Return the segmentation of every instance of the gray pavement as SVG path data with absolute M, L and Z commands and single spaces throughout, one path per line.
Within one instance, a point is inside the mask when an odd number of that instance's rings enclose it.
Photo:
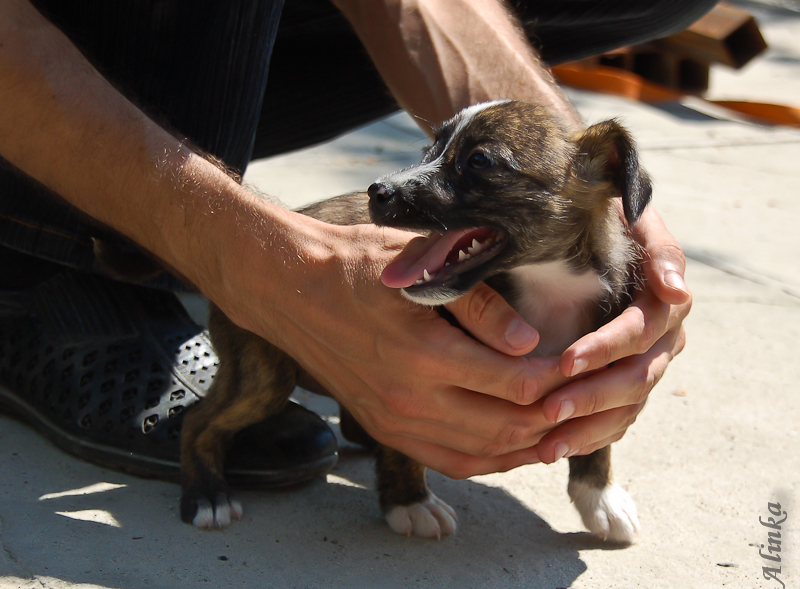
M 615 449 L 616 476 L 637 502 L 643 531 L 637 545 L 623 549 L 606 548 L 586 534 L 566 494 L 566 463 L 525 467 L 509 473 L 455 482 L 433 473 L 430 486 L 459 512 L 459 535 L 436 542 L 396 537 L 381 520 L 375 497 L 370 458 L 343 442 L 340 463 L 326 480 L 278 492 L 244 492 L 245 518 L 226 531 L 203 533 L 181 523 L 177 514 L 178 486 L 108 471 L 65 455 L 23 424 L 0 415 L 0 588 L 285 587 L 432 587 L 628 588 L 781 587 L 779 582 L 763 578 L 762 567 L 775 565 L 759 557 L 758 546 L 767 543 L 768 502 L 779 502 L 788 515 L 782 527 L 781 580 L 789 587 L 800 583 L 797 494 L 800 483 L 800 454 L 797 450 L 800 405 L 800 130 L 768 127 L 706 116 L 687 106 L 656 108 L 606 96 L 569 92 L 588 122 L 619 116 L 638 138 L 644 164 L 656 181 L 655 204 L 688 255 L 687 279 L 697 298 L 687 324 L 689 342 L 651 396 L 647 408 Z M 317 148 L 253 164 L 246 180 L 292 205 L 366 187 L 378 175 L 415 161 L 426 140 L 406 115 L 399 115 Z M 747 3 L 756 13 L 771 50 L 739 72 L 714 70 L 711 96 L 759 99 L 800 105 L 800 13 Z M 297 399 L 324 414 L 336 428 L 335 409 L 329 401 L 298 390 Z

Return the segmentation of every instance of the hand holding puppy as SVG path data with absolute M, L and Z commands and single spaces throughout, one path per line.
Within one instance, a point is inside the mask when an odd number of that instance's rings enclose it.
M 544 462 L 550 463 L 566 455 L 586 454 L 620 439 L 642 410 L 650 392 L 662 377 L 671 359 L 684 349 L 686 337 L 682 323 L 691 309 L 692 295 L 684 280 L 685 258 L 679 245 L 666 228 L 657 212 L 651 208 L 646 210 L 632 231 L 634 237 L 645 250 L 643 266 L 646 281 L 644 289 L 635 297 L 633 303 L 618 318 L 573 344 L 561 357 L 561 369 L 564 374 L 579 377 L 585 373 L 615 363 L 612 367 L 573 382 L 549 395 L 542 404 L 548 421 L 564 423 L 539 441 L 539 457 Z
M 530 462 L 553 462 L 567 455 L 584 455 L 621 439 L 643 408 L 649 394 L 663 375 L 670 361 L 685 346 L 685 330 L 681 324 L 691 309 L 692 296 L 684 281 L 685 259 L 679 246 L 654 209 L 647 209 L 632 232 L 645 249 L 648 260 L 643 265 L 646 281 L 645 287 L 621 316 L 575 343 L 558 359 L 533 359 L 540 371 L 528 386 L 537 388 L 534 398 L 543 400 L 516 414 L 525 421 L 531 437 L 503 447 L 498 438 L 494 451 L 507 451 L 499 457 L 477 457 L 465 451 L 465 447 L 450 447 L 421 440 L 401 441 L 399 436 L 392 437 L 395 444 L 431 467 L 453 476 L 467 476 L 511 468 Z M 482 283 L 465 296 L 447 306 L 463 327 L 488 347 L 511 356 L 521 356 L 531 351 L 538 342 L 538 334 L 493 290 Z M 536 454 L 525 448 L 524 443 L 535 444 L 539 437 Z M 607 367 L 613 361 L 614 366 L 587 376 L 587 372 Z M 523 403 L 507 394 L 505 400 Z

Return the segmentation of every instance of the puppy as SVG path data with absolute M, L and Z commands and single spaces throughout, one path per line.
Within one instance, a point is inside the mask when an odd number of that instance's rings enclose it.
M 628 233 L 649 201 L 652 188 L 628 133 L 614 120 L 594 125 L 577 137 L 570 136 L 544 108 L 517 101 L 497 101 L 467 108 L 437 130 L 433 144 L 418 164 L 379 179 L 365 194 L 346 195 L 307 207 L 300 212 L 337 224 L 363 223 L 370 219 L 379 225 L 418 230 L 426 236 L 424 246 L 408 250 L 384 272 L 384 280 L 412 302 L 437 306 L 457 299 L 482 280 L 489 283 L 540 332 L 540 343 L 531 355 L 559 355 L 578 338 L 600 327 L 622 311 L 636 284 L 638 252 Z M 219 370 L 207 398 L 188 413 L 182 431 L 183 492 L 181 502 L 181 518 L 199 527 L 225 526 L 242 512 L 222 476 L 225 449 L 236 431 L 282 409 L 295 385 L 299 368 L 284 352 L 230 322 L 218 309 L 212 308 L 209 330 L 220 358 Z M 342 432 L 348 439 L 376 448 L 377 484 L 381 509 L 391 528 L 399 534 L 436 537 L 456 531 L 456 513 L 428 489 L 424 467 L 396 451 L 376 444 L 346 411 L 342 410 Z M 568 491 L 589 530 L 608 541 L 631 543 L 639 529 L 635 506 L 626 492 L 612 482 L 609 447 L 585 456 L 571 456 Z M 626 223 L 613 202 L 620 196 Z

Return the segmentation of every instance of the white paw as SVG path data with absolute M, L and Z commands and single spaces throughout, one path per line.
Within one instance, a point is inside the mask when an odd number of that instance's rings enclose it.
M 609 485 L 601 489 L 594 488 L 580 482 L 570 482 L 568 489 L 569 494 L 581 516 L 585 526 L 593 533 L 606 541 L 622 544 L 632 544 L 639 532 L 639 525 L 635 503 L 626 491 L 616 484 Z
M 440 539 L 443 534 L 453 534 L 456 530 L 456 513 L 451 507 L 431 493 L 425 501 L 407 506 L 396 506 L 392 508 L 385 514 L 385 518 L 392 530 L 399 534 L 407 536 L 413 535 L 425 538 L 435 538 Z
M 195 527 L 203 529 L 220 528 L 225 528 L 229 526 L 232 519 L 241 519 L 243 512 L 242 504 L 237 500 L 233 498 L 228 498 L 221 494 L 217 498 L 213 507 L 210 501 L 205 498 L 198 500 L 198 506 L 196 514 L 192 522 Z

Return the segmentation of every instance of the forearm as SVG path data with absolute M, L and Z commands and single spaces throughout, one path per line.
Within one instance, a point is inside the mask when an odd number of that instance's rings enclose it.
M 498 0 L 426 0 L 422 3 L 415 0 L 334 0 L 355 29 L 388 86 L 403 108 L 421 119 L 420 124 L 428 128 L 452 116 L 462 108 L 483 101 L 504 98 L 525 100 L 544 105 L 559 113 L 566 124 L 577 129 L 583 127 L 579 115 L 554 82 L 548 70 L 539 61 L 512 14 Z
M 126 218 L 133 223 L 150 223 L 153 219 L 140 219 L 140 203 L 133 200 L 113 197 L 123 183 L 127 185 L 125 192 L 143 192 L 148 169 L 157 158 L 158 142 L 165 149 L 177 150 L 177 141 L 159 134 L 147 118 L 99 75 L 68 40 L 26 2 L 11 1 L 0 6 L 1 43 L 0 54 L 0 153 L 13 164 L 98 220 L 111 224 L 115 218 Z M 149 206 L 144 206 L 154 216 L 160 214 Z
M 91 217 L 123 233 L 173 266 L 204 291 L 224 290 L 228 274 L 220 266 L 231 263 L 226 252 L 238 247 L 241 252 L 285 239 L 296 216 L 256 198 L 147 117 L 92 68 L 70 41 L 25 1 L 0 2 L 0 154 L 18 168 L 45 185 Z M 243 239 L 240 233 L 253 230 L 252 224 L 239 222 L 258 215 L 262 234 L 257 240 Z M 275 268 L 282 267 L 281 254 L 288 256 L 286 243 L 276 243 Z

